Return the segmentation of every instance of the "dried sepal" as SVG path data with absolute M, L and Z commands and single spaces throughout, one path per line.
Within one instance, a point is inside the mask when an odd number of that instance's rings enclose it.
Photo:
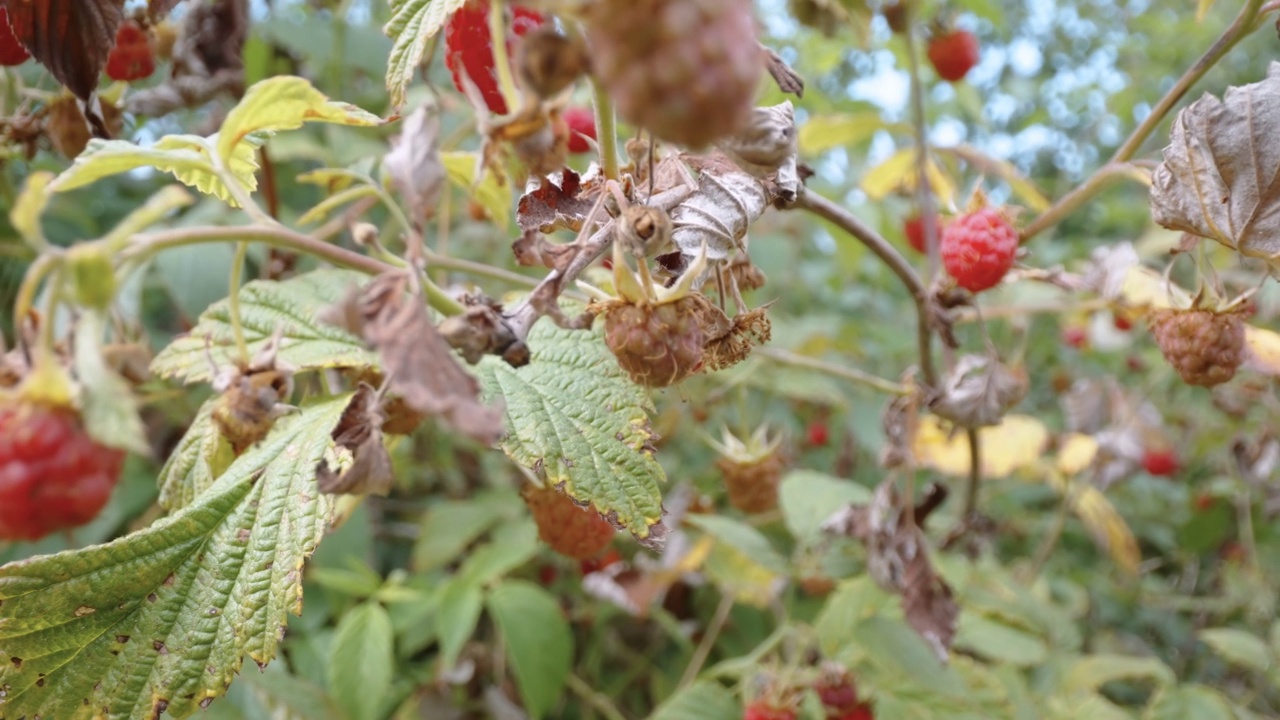
M 930 404 L 930 409 L 938 415 L 962 427 L 973 428 L 999 425 L 1006 413 L 1024 398 L 1029 388 L 1028 379 L 1025 370 L 1010 368 L 991 357 L 975 355 L 964 355 L 944 380 L 938 394 Z
M 383 442 L 383 427 L 388 417 L 382 406 L 381 393 L 367 383 L 360 383 L 332 433 L 335 450 L 346 456 L 341 459 L 326 457 L 316 467 L 318 486 L 321 491 L 329 494 L 376 495 L 386 496 L 390 491 L 394 479 L 391 458 Z
M 277 419 L 297 408 L 286 403 L 294 389 L 294 368 L 278 360 L 278 352 L 282 341 L 283 327 L 279 327 L 273 336 L 247 364 L 232 364 L 218 369 L 210 355 L 209 362 L 215 369 L 212 389 L 221 395 L 211 417 L 222 435 L 227 438 L 236 454 L 240 454 L 266 436 Z

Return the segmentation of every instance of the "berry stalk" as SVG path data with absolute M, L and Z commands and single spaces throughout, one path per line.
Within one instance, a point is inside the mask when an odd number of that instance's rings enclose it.
M 506 45 L 507 32 L 505 18 L 506 0 L 491 0 L 489 7 L 489 14 L 488 18 L 490 37 L 494 39 L 491 43 L 494 62 L 494 70 L 497 76 L 499 87 L 509 113 L 516 112 L 520 105 L 520 98 L 511 69 L 511 64 Z

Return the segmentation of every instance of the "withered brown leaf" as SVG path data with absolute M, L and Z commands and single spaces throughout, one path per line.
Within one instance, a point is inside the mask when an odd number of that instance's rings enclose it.
M 1029 387 L 1027 375 L 1024 370 L 1007 367 L 994 358 L 976 355 L 966 355 L 961 357 L 945 379 L 938 395 L 929 406 L 938 415 L 966 428 L 976 428 L 1000 424 L 1005 414 L 1025 397 Z
M 595 199 L 585 192 L 590 186 L 580 175 L 570 168 L 566 168 L 559 172 L 532 180 L 518 203 L 517 214 L 517 224 L 526 232 L 535 230 L 544 233 L 551 233 L 558 229 L 580 230 L 595 204 Z
M 332 433 L 334 444 L 353 453 L 351 463 L 344 469 L 335 467 L 326 459 L 322 459 L 316 469 L 318 485 L 322 492 L 334 494 L 387 495 L 392 487 L 393 477 L 391 458 L 383 442 L 382 426 L 386 419 L 378 392 L 368 383 L 360 383 L 356 391 Z
M 384 164 L 394 185 L 411 210 L 414 220 L 423 220 L 434 211 L 446 181 L 446 172 L 439 155 L 438 145 L 439 121 L 430 103 L 424 103 L 404 120 L 402 133 L 393 141 L 391 150 L 384 156 Z
M 462 367 L 449 344 L 433 324 L 425 304 L 407 292 L 409 277 L 405 272 L 393 271 L 377 277 L 362 289 L 352 290 L 342 301 L 323 312 L 322 319 L 360 336 L 380 354 L 390 393 L 400 397 L 409 408 L 425 414 L 438 416 L 459 432 L 486 444 L 495 443 L 504 433 L 503 411 L 500 407 L 486 406 L 480 400 L 479 382 Z
M 1153 174 L 1151 201 L 1153 219 L 1162 226 L 1212 239 L 1245 255 L 1273 260 L 1280 256 L 1280 63 L 1272 62 L 1263 81 L 1243 86 L 1228 88 L 1221 99 L 1208 94 L 1178 113 L 1161 163 Z
M 877 583 L 887 591 L 901 594 L 905 619 L 927 642 L 942 661 L 946 662 L 957 627 L 959 608 L 948 585 L 935 571 L 928 556 L 928 540 L 914 520 L 916 508 L 906 508 L 891 478 L 883 481 L 876 490 L 870 503 L 864 506 L 851 506 L 833 516 L 825 525 L 827 529 L 862 541 L 866 547 L 868 572 Z

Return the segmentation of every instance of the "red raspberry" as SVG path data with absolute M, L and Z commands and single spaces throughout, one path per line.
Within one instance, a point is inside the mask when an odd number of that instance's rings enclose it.
M 818 447 L 827 445 L 829 441 L 829 431 L 827 425 L 821 421 L 815 421 L 810 424 L 807 430 L 807 439 L 810 446 Z
M 829 720 L 874 720 L 874 715 L 870 705 L 863 703 L 856 707 L 842 714 L 831 716 Z
M 0 6 L 0 66 L 16 66 L 25 62 L 30 56 L 27 50 L 19 41 L 10 25 L 7 8 Z
M 81 526 L 94 519 L 106 504 L 120 476 L 124 458 L 122 451 L 100 445 L 86 434 L 77 414 L 73 410 L 18 401 L 0 405 L 0 540 L 37 540 L 55 531 Z
M 1076 349 L 1082 349 L 1088 344 L 1088 334 L 1086 328 L 1077 326 L 1066 327 L 1062 332 L 1062 339 L 1065 344 Z
M 528 483 L 523 492 L 524 498 L 538 527 L 540 538 L 558 553 L 574 559 L 581 560 L 595 557 L 607 547 L 614 537 L 615 528 L 592 507 L 582 508 L 569 497 L 551 486 L 538 486 Z
M 975 293 L 996 286 L 1012 266 L 1019 244 L 1018 234 L 1005 218 L 994 208 L 984 208 L 956 218 L 943 230 L 940 242 L 940 251 L 944 267 L 960 287 Z
M 568 142 L 568 149 L 570 153 L 585 153 L 590 151 L 591 147 L 587 137 L 593 140 L 597 138 L 594 114 L 592 108 L 570 107 L 564 111 L 563 118 L 571 131 Z
M 1132 319 L 1127 315 L 1119 313 L 1113 313 L 1113 323 L 1115 328 L 1120 331 L 1126 332 L 1132 329 L 1133 325 Z
M 744 710 L 743 720 L 796 720 L 797 715 L 794 709 L 774 706 L 764 701 L 758 701 L 748 705 Z
M 494 64 L 492 44 L 488 23 L 489 7 L 487 0 L 473 0 L 455 12 L 446 26 L 445 39 L 445 59 L 455 87 L 460 92 L 465 92 L 462 76 L 464 72 L 481 93 L 489 110 L 497 115 L 505 115 L 508 110 L 499 85 Z M 544 16 L 534 11 L 512 3 L 513 19 L 509 24 L 506 43 L 509 58 L 513 55 L 514 39 L 545 23 Z
M 815 685 L 815 690 L 829 717 L 840 717 L 859 708 L 859 701 L 856 686 L 852 678 L 847 672 L 836 674 L 824 674 Z
M 118 27 L 115 43 L 108 57 L 105 72 L 112 80 L 129 82 L 147 78 L 155 72 L 155 58 L 146 33 L 134 21 L 126 21 Z
M 922 216 L 917 215 L 913 215 L 904 221 L 903 229 L 904 235 L 909 245 L 918 252 L 923 253 L 927 252 L 926 245 L 925 230 Z
M 1174 451 L 1167 449 L 1148 449 L 1143 455 L 1143 468 L 1148 474 L 1158 477 L 1167 477 L 1176 474 L 1180 468 L 1178 457 Z
M 954 30 L 936 35 L 930 40 L 927 50 L 928 58 L 940 77 L 949 82 L 957 82 L 963 79 L 972 68 L 978 64 L 980 55 L 978 39 L 971 32 L 963 30 Z

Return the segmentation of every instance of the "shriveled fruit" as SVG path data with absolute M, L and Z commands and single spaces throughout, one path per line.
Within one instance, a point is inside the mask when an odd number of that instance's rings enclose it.
M 17 38 L 10 24 L 7 8 L 0 6 L 0 66 L 18 66 L 30 58 L 30 54 Z
M 643 127 L 661 139 L 692 147 L 703 147 L 742 128 L 753 112 L 756 93 L 764 74 L 764 56 L 758 44 L 751 0 L 602 0 L 588 7 L 586 33 L 592 59 L 592 71 L 615 101 L 619 116 L 629 123 Z
M 517 79 L 522 87 L 540 99 L 550 99 L 570 86 L 587 71 L 589 63 L 584 44 L 579 37 L 561 34 L 551 24 L 545 24 L 528 32 L 517 45 L 514 60 Z
M 978 64 L 980 57 L 980 48 L 978 40 L 974 34 L 968 31 L 956 29 L 936 34 L 929 42 L 927 50 L 928 58 L 940 77 L 949 82 L 957 82 L 963 79 L 972 68 Z
M 113 80 L 129 82 L 147 78 L 155 72 L 155 56 L 147 33 L 133 21 L 127 20 L 118 27 L 114 46 L 109 53 L 105 69 L 107 76 Z
M 1239 314 L 1232 312 L 1221 313 L 1206 309 L 1162 309 L 1152 314 L 1150 330 L 1165 358 L 1188 385 L 1211 387 L 1230 381 L 1245 358 L 1245 325 Z
M 578 505 L 568 496 L 551 486 L 540 486 L 530 483 L 525 486 L 522 494 L 538 527 L 539 537 L 558 553 L 577 560 L 584 560 L 595 557 L 609 545 L 616 531 L 613 525 L 606 520 L 591 506 L 584 508 Z
M 745 442 L 725 430 L 723 441 L 713 445 L 720 455 L 715 461 L 724 478 L 727 494 L 731 505 L 746 513 L 761 513 L 775 508 L 778 503 L 778 489 L 785 463 L 779 449 L 780 443 L 778 438 L 768 439 L 766 428 L 762 428 Z
M 1012 266 L 1017 252 L 1019 241 L 1017 230 L 994 208 L 986 207 L 957 217 L 943 230 L 940 241 L 940 252 L 945 269 L 959 286 L 971 292 L 981 292 L 997 285 Z
M 654 306 L 644 305 L 622 305 L 609 312 L 605 320 L 605 343 L 616 357 L 621 368 L 629 374 L 635 383 L 651 387 L 667 387 L 688 377 L 700 369 L 705 341 L 705 336 L 694 314 L 699 303 L 698 297 L 690 296 L 668 304 Z
M 17 400 L 0 403 L 0 540 L 36 540 L 56 531 L 78 527 L 92 521 L 106 504 L 119 479 L 124 459 L 123 451 L 99 444 L 86 433 L 77 413 L 73 409 Z
M 597 136 L 594 113 L 590 108 L 576 107 L 570 107 L 564 111 L 562 117 L 569 127 L 570 133 L 568 141 L 568 149 L 570 153 L 585 153 L 590 151 L 591 145 L 587 139 L 595 140 Z
M 480 93 L 490 111 L 498 115 L 506 115 L 508 109 L 500 88 L 494 64 L 492 40 L 488 24 L 489 8 L 488 0 L 472 0 L 453 14 L 445 28 L 445 60 L 456 89 L 465 93 L 464 74 Z M 509 58 L 512 53 L 515 39 L 542 25 L 546 21 L 539 12 L 512 4 L 506 44 Z

